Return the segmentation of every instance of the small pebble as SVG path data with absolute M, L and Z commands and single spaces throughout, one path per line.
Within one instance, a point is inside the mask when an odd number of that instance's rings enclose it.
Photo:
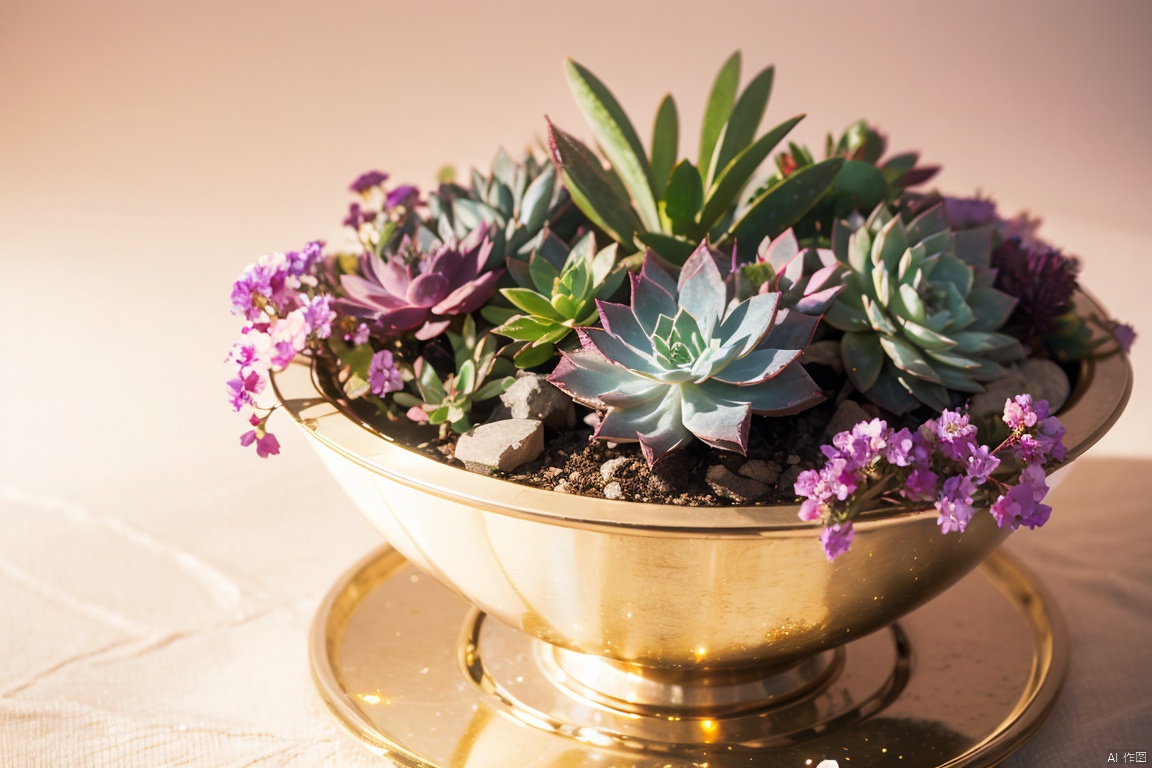
M 630 464 L 631 460 L 627 457 L 618 457 L 610 460 L 603 463 L 600 468 L 600 474 L 605 481 L 610 480 L 617 474 L 619 470 Z
M 721 464 L 717 464 L 708 468 L 705 479 L 710 488 L 718 495 L 739 502 L 753 501 L 764 498 L 768 493 L 769 487 L 763 483 L 734 473 Z
M 786 459 L 787 464 L 791 466 L 795 466 L 801 462 L 801 457 L 795 454 L 789 454 Z
M 623 497 L 623 491 L 621 485 L 617 482 L 611 482 L 604 486 L 603 492 L 606 499 L 619 499 Z

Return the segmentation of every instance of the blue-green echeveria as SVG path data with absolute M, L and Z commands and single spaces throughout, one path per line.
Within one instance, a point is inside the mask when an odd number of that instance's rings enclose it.
M 736 302 L 707 244 L 700 246 L 685 263 L 677 281 L 649 253 L 638 275 L 632 275 L 631 305 L 597 302 L 602 328 L 578 328 L 582 349 L 566 354 L 548 379 L 577 401 L 604 412 L 595 436 L 614 441 L 638 441 L 649 463 L 697 438 L 718 449 L 746 452 L 751 414 L 784 415 L 801 411 L 821 399 L 821 391 L 797 361 L 810 340 L 814 326 L 806 322 L 779 322 L 780 295 L 769 291 Z

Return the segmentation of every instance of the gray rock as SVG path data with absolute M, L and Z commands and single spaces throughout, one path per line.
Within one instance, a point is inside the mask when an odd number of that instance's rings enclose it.
M 575 425 L 575 410 L 572 400 L 542 376 L 537 374 L 527 373 L 517 377 L 509 389 L 500 395 L 501 402 L 508 410 L 513 419 L 531 419 L 540 421 L 547 427 L 553 429 L 569 428 Z
M 796 481 L 803 470 L 798 466 L 790 466 L 782 472 L 778 481 L 778 488 L 784 492 L 792 492 Z
M 509 471 L 539 456 L 544 451 L 544 429 L 541 421 L 525 419 L 512 419 L 478 425 L 459 437 L 454 455 L 470 470 L 484 472 L 494 470 Z
M 1005 376 L 987 384 L 985 392 L 973 395 L 970 402 L 970 413 L 975 420 L 986 418 L 995 419 L 1002 413 L 1006 400 L 1019 394 L 1026 393 L 1031 394 L 1034 400 L 1048 400 L 1051 412 L 1055 412 L 1067 401 L 1070 391 L 1070 383 L 1067 376 L 1057 363 L 1042 359 L 1030 359 L 1023 362 Z
M 739 502 L 755 501 L 763 498 L 769 493 L 769 487 L 765 484 L 756 480 L 736 474 L 722 465 L 713 465 L 708 468 L 705 479 L 710 488 L 718 495 Z
M 618 499 L 622 498 L 624 494 L 620 483 L 616 482 L 610 482 L 603 489 L 604 496 L 609 499 Z
M 566 478 L 555 485 L 553 489 L 555 492 L 562 493 L 569 493 L 569 484 Z
M 871 416 L 857 403 L 851 400 L 845 400 L 840 404 L 823 433 L 823 439 L 827 441 L 836 434 L 847 431 L 860 422 L 870 420 Z
M 775 462 L 766 462 L 762 460 L 754 459 L 746 462 L 739 468 L 738 474 L 742 476 L 747 477 L 770 486 L 776 483 L 780 475 L 782 468 Z
M 618 457 L 604 462 L 600 468 L 600 474 L 605 481 L 609 481 L 623 468 L 630 464 L 631 459 L 627 457 Z

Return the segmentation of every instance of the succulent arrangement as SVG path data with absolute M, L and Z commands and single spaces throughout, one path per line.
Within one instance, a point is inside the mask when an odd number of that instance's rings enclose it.
M 667 95 L 656 113 L 648 149 L 611 91 L 583 65 L 566 62 L 569 86 L 591 129 L 592 144 L 547 122 L 547 159 L 498 153 L 488 174 L 473 172 L 465 185 L 447 176 L 431 191 L 389 183 L 388 174 L 371 170 L 352 182 L 348 246 L 310 245 L 258 259 L 233 286 L 232 304 L 245 325 L 230 354 L 229 402 L 250 421 L 241 441 L 265 457 L 279 452 L 262 397 L 270 375 L 303 355 L 348 399 L 371 403 L 384 421 L 420 424 L 450 455 L 453 442 L 517 412 L 507 401 L 514 383 L 528 377 L 583 413 L 593 440 L 638 445 L 640 460 L 653 469 L 694 443 L 724 455 L 744 454 L 764 426 L 828 400 L 860 416 L 848 430 L 829 430 L 823 466 L 800 470 L 782 495 L 802 499 L 801 518 L 824 521 L 824 547 L 830 559 L 847 549 L 854 517 L 878 506 L 935 505 L 943 531 L 963 530 L 976 508 L 988 507 L 1001 526 L 1036 526 L 1046 519 L 1044 471 L 1063 459 L 1056 403 L 1016 391 L 990 413 L 975 412 L 979 397 L 1039 360 L 1050 366 L 1129 348 L 1135 332 L 1109 319 L 1079 317 L 1073 307 L 1079 262 L 1036 238 L 1034 221 L 1000 217 L 993 201 L 917 190 L 936 173 L 911 152 L 886 157 L 886 138 L 863 120 L 826 142 L 823 160 L 794 142 L 770 158 L 803 115 L 760 133 L 775 73 L 769 66 L 741 87 L 739 53 L 725 61 L 708 94 L 696 160 L 681 159 L 677 103 Z M 1003 408 L 994 449 L 980 443 L 976 432 Z

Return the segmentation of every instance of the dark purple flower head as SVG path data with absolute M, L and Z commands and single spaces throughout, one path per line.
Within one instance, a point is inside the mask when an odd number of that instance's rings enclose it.
M 389 178 L 389 174 L 375 170 L 371 170 L 361 174 L 353 181 L 349 187 L 350 191 L 355 192 L 360 194 L 364 194 L 381 185 Z
M 991 200 L 978 197 L 971 198 L 943 197 L 945 215 L 951 229 L 956 230 L 970 229 L 989 225 L 997 221 L 996 204 Z
M 910 501 L 916 502 L 921 501 L 930 501 L 935 499 L 938 477 L 933 471 L 923 467 L 918 467 L 911 472 L 906 481 L 905 488 L 901 491 L 901 495 Z
M 385 200 L 385 206 L 388 210 L 402 205 L 408 208 L 412 208 L 419 204 L 419 192 L 418 188 L 412 185 L 401 185 L 387 193 Z
M 416 337 L 425 340 L 435 337 L 447 329 L 452 317 L 472 312 L 483 306 L 491 297 L 504 270 L 484 271 L 493 244 L 485 238 L 486 228 L 480 227 L 456 247 L 444 246 L 431 253 L 419 252 L 414 246 L 402 244 L 399 252 L 386 260 L 372 253 L 366 254 L 361 261 L 362 275 L 343 275 L 340 280 L 346 296 L 337 303 L 349 315 L 373 320 L 381 335 L 389 339 L 416 328 Z
M 1000 528 L 1009 527 L 1014 530 L 1024 525 L 1030 528 L 1040 527 L 1049 519 L 1051 507 L 1041 503 L 1048 490 L 1044 470 L 1038 465 L 1030 465 L 1021 472 L 1019 483 L 1012 487 L 992 504 L 990 511 Z
M 935 506 L 939 512 L 938 523 L 943 533 L 954 531 L 963 532 L 976 510 L 973 504 L 973 496 L 976 492 L 976 484 L 967 476 L 953 475 L 944 481 L 943 488 L 936 502 Z
M 967 414 L 956 411 L 944 410 L 937 419 L 926 422 L 921 432 L 928 430 L 935 436 L 939 449 L 952 460 L 962 461 L 966 459 L 969 454 L 970 446 L 975 445 L 977 430 L 976 426 L 969 423 L 969 418 Z
M 1073 294 L 1078 286 L 1078 262 L 1054 250 L 1041 246 L 1031 249 L 1025 248 L 1019 239 L 1014 238 L 1003 243 L 993 254 L 993 265 L 998 271 L 995 287 L 1018 300 L 1018 304 L 1003 329 L 1036 350 L 1043 340 L 1056 332 L 1056 319 L 1072 309 Z

